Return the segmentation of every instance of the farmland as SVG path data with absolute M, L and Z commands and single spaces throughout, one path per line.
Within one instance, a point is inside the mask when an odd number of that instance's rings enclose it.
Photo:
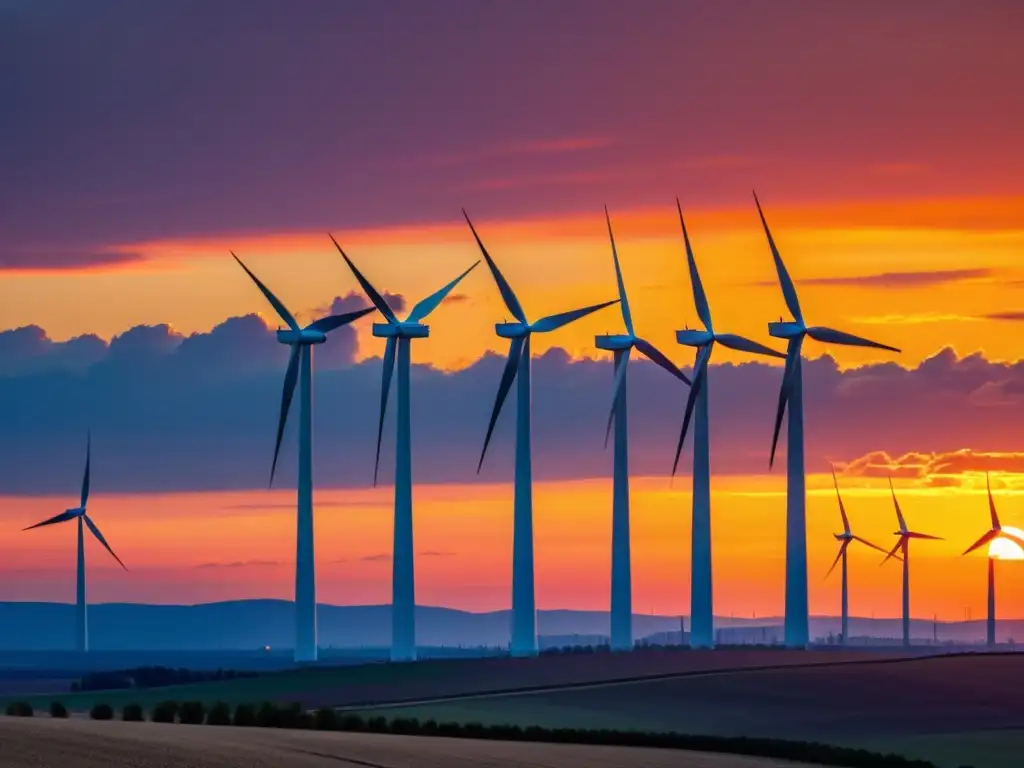
M 374 709 L 373 714 L 466 722 L 678 732 L 727 736 L 743 735 L 828 742 L 931 759 L 943 765 L 971 764 L 983 768 L 1018 766 L 1024 745 L 1024 654 L 980 654 L 850 664 L 793 666 L 773 669 L 743 669 L 636 682 L 609 683 L 580 688 L 439 701 L 417 705 Z
M 20 719 L 0 718 L 0 768 L 33 768 L 44 765 L 102 768 L 126 764 L 142 768 L 267 768 L 285 765 L 296 768 L 324 768 L 348 765 L 373 766 L 377 768 L 498 768 L 529 765 L 535 768 L 743 768 L 777 768 L 793 765 L 782 760 L 649 749 L 487 741 L 319 732 L 248 729 L 75 720 Z

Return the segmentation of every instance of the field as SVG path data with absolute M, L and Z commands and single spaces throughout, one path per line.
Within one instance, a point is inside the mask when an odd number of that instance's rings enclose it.
M 198 700 L 208 703 L 220 700 L 230 703 L 270 701 L 299 702 L 308 707 L 329 706 L 351 706 L 414 701 L 472 694 L 573 685 L 755 667 L 830 664 L 880 659 L 878 651 L 795 651 L 771 649 L 697 651 L 658 649 L 646 649 L 624 654 L 582 654 L 544 655 L 531 659 L 493 658 L 425 661 L 413 664 L 372 664 L 353 666 L 319 666 L 262 675 L 257 677 L 144 690 L 101 691 L 58 695 L 50 691 L 7 691 L 0 701 L 25 700 L 42 709 L 56 697 L 72 710 L 87 710 L 94 702 L 106 702 L 118 707 L 131 701 L 149 707 L 162 700 Z M 881 658 L 899 658 L 899 652 L 882 654 Z
M 986 768 L 1007 768 L 1024 764 L 1024 654 L 974 655 L 754 670 L 742 669 L 648 681 L 600 684 L 581 688 L 445 700 L 411 706 L 375 708 L 372 714 L 465 722 L 668 731 L 727 736 L 758 736 L 826 742 L 924 758 L 955 768 L 963 764 Z
M 91 721 L 0 718 L 0 768 L 38 768 L 42 766 L 74 766 L 78 768 L 106 768 L 131 765 L 135 768 L 251 768 L 336 768 L 340 766 L 368 766 L 375 768 L 575 768 L 768 768 L 794 765 L 783 761 L 747 757 L 629 748 L 499 742 L 315 732 Z

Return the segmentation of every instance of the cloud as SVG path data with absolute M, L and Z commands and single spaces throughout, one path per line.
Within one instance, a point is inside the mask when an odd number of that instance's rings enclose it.
M 973 322 L 979 320 L 977 317 L 946 313 L 919 313 L 917 314 L 891 314 L 875 316 L 856 317 L 851 320 L 857 323 L 876 325 L 911 325 L 953 322 Z
M 954 451 L 925 453 L 911 452 L 898 456 L 892 456 L 884 451 L 872 451 L 845 464 L 842 468 L 843 474 L 864 477 L 885 477 L 913 479 L 926 486 L 935 487 L 973 486 L 978 478 L 986 473 L 999 474 L 1024 474 L 1024 451 L 980 451 L 964 448 Z
M 392 562 L 392 555 L 389 553 L 379 553 L 361 557 L 359 559 L 364 562 Z
M 436 557 L 438 558 L 451 557 L 455 555 L 455 553 L 446 551 L 439 551 L 427 550 L 416 553 L 420 557 Z
M 140 261 L 145 257 L 137 251 L 93 251 L 62 247 L 41 247 L 23 246 L 0 249 L 0 269 L 44 271 L 52 271 L 92 267 L 106 267 L 127 264 Z
M 610 137 L 592 136 L 583 136 L 527 141 L 517 141 L 495 146 L 444 154 L 435 154 L 428 157 L 429 162 L 436 165 L 449 165 L 480 162 L 491 159 L 527 155 L 547 155 L 573 153 L 606 148 L 615 143 Z
M 221 563 L 217 562 L 205 563 L 194 566 L 197 569 L 231 569 L 244 568 L 267 567 L 275 567 L 281 565 L 279 561 L 263 560 L 251 560 L 247 561 L 237 561 Z
M 885 289 L 923 288 L 966 281 L 990 279 L 996 276 L 996 271 L 988 268 L 971 268 L 967 269 L 889 272 L 868 275 L 804 278 L 799 281 L 801 285 L 835 286 L 844 286 Z M 766 287 L 777 287 L 776 281 L 757 281 L 755 285 Z
M 1018 322 L 1024 322 L 1024 311 L 1004 311 L 987 314 L 983 316 L 985 319 L 1001 321 Z

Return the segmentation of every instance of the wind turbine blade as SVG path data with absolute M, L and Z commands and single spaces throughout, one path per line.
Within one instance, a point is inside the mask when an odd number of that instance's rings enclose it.
M 773 435 L 769 466 L 773 467 L 781 426 L 789 396 L 790 380 L 793 374 L 794 364 L 794 355 L 800 355 L 800 338 L 796 337 L 789 340 L 783 379 L 780 390 Z
M 865 545 L 877 550 L 878 552 L 886 553 L 886 550 L 859 536 L 853 535 L 852 539 L 860 542 Z
M 836 557 L 827 573 L 825 577 L 827 579 L 830 574 L 832 573 L 836 566 L 839 562 L 849 545 L 849 539 L 842 542 Z
M 700 348 L 695 366 L 694 378 L 689 391 L 682 425 L 673 463 L 671 477 L 675 476 L 688 429 L 693 413 L 696 401 L 702 387 L 706 386 L 707 368 L 714 341 Z
M 344 251 L 331 233 L 328 233 L 336 248 L 343 257 L 359 283 L 366 295 L 377 309 L 385 318 L 388 323 L 395 324 L 399 322 L 393 312 L 379 292 L 374 288 L 358 269 Z
M 523 352 L 525 337 L 512 338 L 509 352 L 490 419 L 483 447 L 478 465 L 477 473 L 480 472 L 495 425 L 501 410 L 516 376 L 520 359 Z
M 889 476 L 889 483 L 893 501 L 898 520 L 901 533 L 906 533 L 908 529 L 901 509 L 895 494 L 891 478 Z
M 847 514 L 841 496 L 833 464 L 832 468 L 832 472 L 839 508 L 843 522 L 844 530 L 845 534 L 850 534 L 851 530 Z
M 678 198 L 676 198 L 678 213 L 684 240 L 695 306 L 699 318 L 707 331 L 712 332 L 712 322 L 710 310 L 705 291 L 698 271 L 681 208 L 681 205 Z
M 276 438 L 274 455 L 269 485 L 272 486 L 284 430 L 299 374 L 300 345 L 292 345 L 290 349 L 290 355 L 284 383 L 279 420 Z
M 546 317 L 538 321 L 531 326 L 531 330 L 536 332 L 543 333 L 553 331 L 594 312 L 612 305 L 618 302 L 618 299 Z
M 902 559 L 896 554 L 904 545 L 905 539 L 902 535 L 900 537 L 896 544 L 891 551 L 889 551 L 885 558 L 884 558 L 882 562 L 883 564 L 888 560 L 894 557 L 898 560 Z
M 643 339 L 638 338 L 634 343 L 636 348 L 646 357 L 686 384 L 691 385 L 690 379 L 678 368 L 673 364 L 670 359 L 651 344 L 651 343 Z
M 86 506 L 90 489 L 90 475 L 91 453 L 91 431 L 87 435 L 87 456 L 81 490 L 80 501 L 80 505 L 83 510 Z
M 126 572 L 128 569 L 112 549 L 105 539 L 97 526 L 93 522 L 88 515 L 83 515 L 86 524 L 92 533 L 122 567 Z
M 986 471 L 986 480 L 987 494 L 990 512 L 991 522 L 993 530 L 1001 530 L 1001 525 L 998 516 L 991 490 L 989 473 Z
M 820 342 L 860 347 L 875 348 L 900 353 L 899 349 L 834 329 L 823 327 L 812 327 L 807 329 L 807 335 Z
M 773 256 L 780 284 L 786 304 L 796 321 L 801 324 L 804 322 L 795 286 L 784 264 L 773 238 L 760 205 L 756 192 L 754 192 L 755 203 Z
M 423 320 L 437 308 L 449 294 L 480 262 L 478 260 L 456 278 L 442 288 L 416 304 L 407 318 L 407 322 L 414 323 L 418 323 Z
M 631 336 L 635 336 L 634 328 L 618 257 L 610 217 L 607 206 L 604 207 L 607 225 L 612 251 L 621 311 L 627 332 Z
M 616 404 L 622 386 L 626 378 L 629 359 L 632 349 L 627 347 L 617 362 L 616 371 L 613 387 L 613 397 L 606 428 L 606 433 L 604 445 L 607 450 L 612 425 L 614 420 Z
M 729 348 L 740 351 L 783 359 L 786 359 L 786 354 L 775 350 L 759 343 L 734 334 L 716 334 L 714 339 L 718 342 Z
M 386 341 L 385 353 L 383 358 L 382 385 L 380 403 L 380 411 L 374 475 L 374 488 L 377 484 L 382 435 L 391 382 L 394 369 L 397 337 L 388 337 Z
M 256 285 L 281 318 L 288 326 L 292 331 L 299 331 L 300 328 L 296 320 L 284 305 L 249 269 L 232 250 L 231 254 Z
M 910 531 L 905 534 L 907 538 L 921 539 L 926 540 L 944 540 L 943 537 L 939 537 L 933 535 Z
M 368 314 L 376 310 L 373 306 L 362 309 L 337 315 L 326 316 L 315 321 L 308 326 L 307 329 L 324 333 L 328 333 L 342 326 L 347 325 Z
M 964 551 L 961 555 L 966 555 L 974 551 L 988 543 L 997 537 L 1001 533 L 997 530 L 991 530 L 987 532 L 973 544 Z
M 25 531 L 62 522 L 73 519 L 77 516 L 75 512 L 70 511 L 66 511 L 41 522 L 23 529 Z
M 528 324 L 525 314 L 511 287 L 489 254 L 477 233 L 464 208 L 463 214 L 481 252 L 491 271 L 500 293 L 510 313 L 522 324 Z

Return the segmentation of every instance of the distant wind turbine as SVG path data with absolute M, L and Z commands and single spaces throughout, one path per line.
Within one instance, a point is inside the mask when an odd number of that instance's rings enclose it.
M 717 333 L 713 328 L 709 305 L 696 264 L 678 197 L 677 208 L 684 240 L 696 311 L 705 330 L 677 330 L 677 343 L 697 348 L 693 382 L 689 394 L 672 470 L 675 476 L 691 418 L 696 412 L 692 478 L 691 595 L 691 621 L 690 646 L 696 648 L 710 648 L 714 645 L 713 581 L 711 521 L 709 424 L 708 401 L 708 366 L 715 342 L 735 350 L 779 358 L 787 356 L 761 344 L 734 334 Z
M 1001 538 L 1008 539 L 1024 549 L 1024 539 L 1012 532 L 1003 528 L 998 516 L 991 490 L 989 475 L 986 472 L 986 484 L 991 524 L 991 529 L 962 553 L 966 555 L 995 540 Z M 987 605 L 988 609 L 986 627 L 986 642 L 989 647 L 994 647 L 996 643 L 995 569 L 995 559 L 989 551 L 987 561 Z
M 342 314 L 325 316 L 302 328 L 286 307 L 248 268 L 232 251 L 233 257 L 248 275 L 288 327 L 277 331 L 277 342 L 290 346 L 290 355 L 284 383 L 270 482 L 272 487 L 283 434 L 297 383 L 300 391 L 299 414 L 299 461 L 297 491 L 297 521 L 295 599 L 296 636 L 294 654 L 295 662 L 316 662 L 317 654 L 313 506 L 312 451 L 312 393 L 313 345 L 326 343 L 328 333 L 374 311 L 373 307 Z
M 786 304 L 794 320 L 768 323 L 770 336 L 788 340 L 786 364 L 778 404 L 770 460 L 773 466 L 783 416 L 788 402 L 790 406 L 787 427 L 787 520 L 786 553 L 785 643 L 788 647 L 806 647 L 809 641 L 809 625 L 807 579 L 806 500 L 801 349 L 806 336 L 821 342 L 900 352 L 896 348 L 830 328 L 806 325 L 802 313 L 794 284 L 788 273 L 777 248 L 755 192 L 754 198 L 773 258 Z
M 825 578 L 829 576 L 841 559 L 842 563 L 841 606 L 841 643 L 845 646 L 848 642 L 848 560 L 847 550 L 852 541 L 858 541 L 885 554 L 886 550 L 852 533 L 849 521 L 838 486 L 835 471 L 833 466 L 832 473 L 839 509 L 843 524 L 843 534 L 832 534 L 840 543 L 839 551 Z
M 611 650 L 629 650 L 633 648 L 628 449 L 627 367 L 633 348 L 689 386 L 690 381 L 669 359 L 649 342 L 636 336 L 616 249 L 610 218 L 606 206 L 605 211 L 615 270 L 619 298 L 626 334 L 596 336 L 595 343 L 598 349 L 613 351 L 615 369 L 612 405 L 606 428 L 605 447 L 607 446 L 613 423 L 615 428 L 613 486 L 612 559 L 611 568 Z
M 83 653 L 88 651 L 88 635 L 84 536 L 83 523 L 118 563 L 127 571 L 126 566 L 114 552 L 96 525 L 87 513 L 87 505 L 90 488 L 91 435 L 87 435 L 87 456 L 81 490 L 79 507 L 70 509 L 25 529 L 29 530 L 77 519 L 77 545 L 76 624 L 75 645 L 77 651 Z
M 414 306 L 405 321 L 399 321 L 383 297 L 360 272 L 332 235 L 332 240 L 367 296 L 387 322 L 373 324 L 373 335 L 386 339 L 374 477 L 374 487 L 377 483 L 382 433 L 392 377 L 397 357 L 398 378 L 397 391 L 397 430 L 393 543 L 392 636 L 391 661 L 411 661 L 416 659 L 414 550 L 412 495 L 410 389 L 411 339 L 429 337 L 429 326 L 421 322 L 428 317 L 479 262 L 475 263 L 452 281 Z
M 493 276 L 503 300 L 516 322 L 495 324 L 497 336 L 510 339 L 510 349 L 490 419 L 477 471 L 481 469 L 498 416 L 515 379 L 518 375 L 515 456 L 511 655 L 516 656 L 529 656 L 537 653 L 533 542 L 532 496 L 531 415 L 531 355 L 530 342 L 532 334 L 551 332 L 618 301 L 614 300 L 546 317 L 530 324 L 517 297 L 484 246 L 464 209 L 463 214 Z
M 910 531 L 908 528 L 893 488 L 891 477 L 889 483 L 899 526 L 899 530 L 893 534 L 899 537 L 895 546 L 886 556 L 883 563 L 891 558 L 896 557 L 898 552 L 902 555 L 903 569 L 902 594 L 902 615 L 903 645 L 909 647 L 910 643 L 910 598 L 909 575 L 909 539 L 942 540 L 941 537 Z

